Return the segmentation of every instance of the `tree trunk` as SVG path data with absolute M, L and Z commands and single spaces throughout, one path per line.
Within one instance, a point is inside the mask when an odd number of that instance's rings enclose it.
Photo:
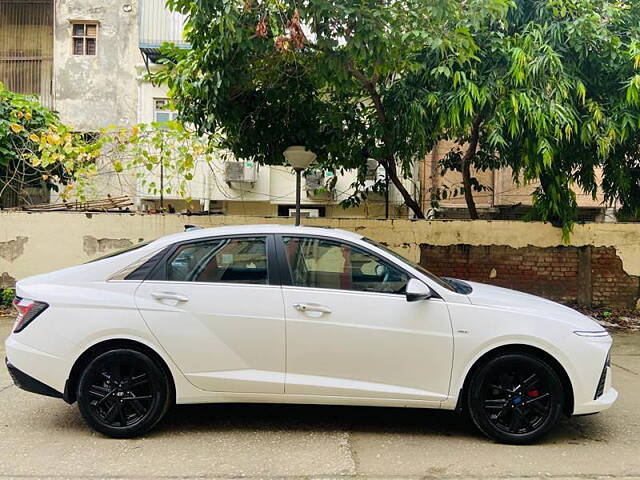
M 472 188 L 471 184 L 470 159 L 467 159 L 466 153 L 462 160 L 462 176 L 464 191 L 464 195 L 468 210 L 470 218 L 471 219 L 476 221 L 479 217 L 473 196 Z
M 397 168 L 395 162 L 391 157 L 382 161 L 390 180 L 398 190 L 402 196 L 405 203 L 410 210 L 412 210 L 417 219 L 426 219 L 425 215 L 420 205 L 407 190 L 398 175 Z
M 461 168 L 463 183 L 465 200 L 467 205 L 470 217 L 473 220 L 477 220 L 479 217 L 473 195 L 471 180 L 471 164 L 476 154 L 479 141 L 479 136 L 480 126 L 482 121 L 480 116 L 477 116 L 473 123 L 469 140 L 469 145 L 464 155 L 461 160 Z

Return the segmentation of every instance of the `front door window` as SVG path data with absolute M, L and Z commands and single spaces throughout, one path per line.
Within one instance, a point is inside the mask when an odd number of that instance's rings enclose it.
M 293 286 L 382 293 L 403 294 L 409 278 L 407 274 L 392 265 L 361 249 L 344 243 L 317 238 L 291 237 L 285 237 L 284 241 L 287 260 L 291 275 Z

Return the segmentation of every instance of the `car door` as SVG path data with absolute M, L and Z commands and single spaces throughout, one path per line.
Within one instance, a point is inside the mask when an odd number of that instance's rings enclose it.
M 144 319 L 155 336 L 190 381 L 201 389 L 220 392 L 259 393 L 284 393 L 284 350 L 285 328 L 281 290 L 277 277 L 272 235 L 207 238 L 179 244 L 167 255 L 148 280 L 144 281 L 136 292 L 136 303 Z
M 452 327 L 445 301 L 435 297 L 424 301 L 408 302 L 403 292 L 410 277 L 403 269 L 357 245 L 326 238 L 307 236 L 280 236 L 278 241 L 280 257 L 284 266 L 281 271 L 287 329 L 285 393 L 293 394 L 410 400 L 438 403 L 447 398 L 453 353 Z

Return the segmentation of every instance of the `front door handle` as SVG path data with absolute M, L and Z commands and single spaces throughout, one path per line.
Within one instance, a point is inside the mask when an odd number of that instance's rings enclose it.
M 178 302 L 186 302 L 189 300 L 186 296 L 171 292 L 152 292 L 151 295 L 154 299 L 159 300 L 172 300 Z
M 331 313 L 331 309 L 325 306 L 317 304 L 311 303 L 294 303 L 293 306 L 296 310 L 303 312 L 314 312 L 327 313 L 327 314 Z

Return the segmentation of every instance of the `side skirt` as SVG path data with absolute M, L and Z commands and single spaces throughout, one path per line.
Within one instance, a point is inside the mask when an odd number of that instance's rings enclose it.
M 357 406 L 370 406 L 410 408 L 443 409 L 452 410 L 443 406 L 443 402 L 385 398 L 331 396 L 309 395 L 277 394 L 258 394 L 215 392 L 195 397 L 179 396 L 176 403 L 181 404 L 210 403 L 266 403 L 332 405 Z

